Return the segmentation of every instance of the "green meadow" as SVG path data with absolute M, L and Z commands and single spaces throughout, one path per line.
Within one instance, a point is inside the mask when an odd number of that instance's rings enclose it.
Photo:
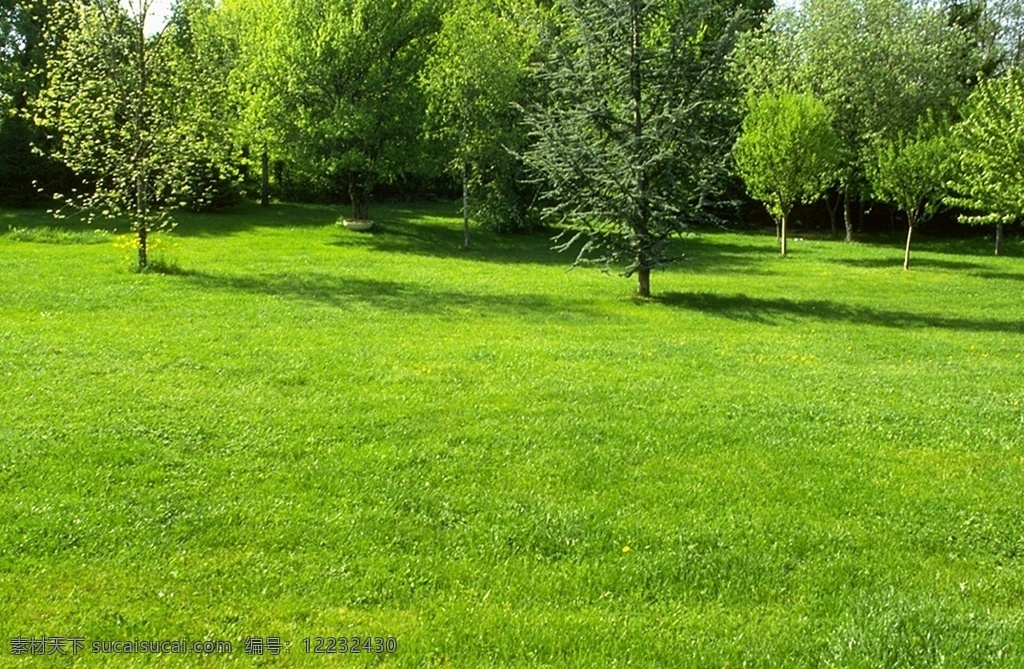
M 910 272 L 903 270 L 901 240 L 793 240 L 783 259 L 772 236 L 709 231 L 679 240 L 686 261 L 652 276 L 653 301 L 635 300 L 635 282 L 593 267 L 569 271 L 547 236 L 503 237 L 475 231 L 473 249 L 463 252 L 456 204 L 378 206 L 378 230 L 359 234 L 334 225 L 339 209 L 288 205 L 182 218 L 178 228 L 155 245 L 166 272 L 132 273 L 117 238 L 29 211 L 0 214 L 0 667 L 628 667 L 1024 667 L 1024 245 L 1015 240 L 996 258 L 985 240 L 916 239 Z M 182 639 L 232 641 L 231 654 L 135 655 L 92 653 L 92 641 Z M 62 659 L 12 655 L 12 638 L 82 637 L 85 650 Z M 396 652 L 306 653 L 318 638 L 394 638 Z M 281 638 L 282 654 L 246 655 L 245 637 Z

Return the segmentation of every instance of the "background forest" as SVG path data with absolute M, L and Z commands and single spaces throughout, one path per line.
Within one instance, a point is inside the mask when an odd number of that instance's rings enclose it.
M 804 205 L 801 227 L 830 229 L 850 241 L 858 231 L 892 232 L 908 223 L 908 247 L 913 227 L 938 214 L 945 232 L 967 234 L 956 222 L 994 225 L 999 246 L 1004 226 L 1024 216 L 1022 81 L 1024 11 L 1015 0 L 809 0 L 794 8 L 774 8 L 767 0 L 561 0 L 177 0 L 167 23 L 152 15 L 152 0 L 3 0 L 0 20 L 0 205 L 21 206 L 52 200 L 78 211 L 132 218 L 139 232 L 140 265 L 145 265 L 145 230 L 160 225 L 162 211 L 222 209 L 244 199 L 350 203 L 354 219 L 368 218 L 373 199 L 463 198 L 466 246 L 471 221 L 500 232 L 526 231 L 548 223 L 562 226 L 579 260 L 624 261 L 629 274 L 645 275 L 668 260 L 667 240 L 691 223 L 759 224 L 775 219 L 783 251 L 791 210 Z

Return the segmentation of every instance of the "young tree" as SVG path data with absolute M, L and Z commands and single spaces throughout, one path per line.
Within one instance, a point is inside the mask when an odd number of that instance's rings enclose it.
M 560 33 L 540 74 L 547 91 L 545 103 L 532 108 L 528 117 L 534 143 L 526 154 L 527 161 L 548 184 L 546 217 L 566 224 L 568 239 L 561 248 L 583 241 L 575 261 L 626 262 L 625 276 L 637 275 L 639 296 L 650 297 L 650 272 L 672 260 L 668 242 L 689 223 L 706 215 L 720 182 L 735 117 L 731 102 L 734 92 L 724 76 L 736 24 L 732 13 L 708 0 L 566 0 L 556 5 L 561 18 Z
M 810 90 L 833 113 L 833 124 L 842 147 L 838 186 L 842 195 L 847 242 L 853 239 L 852 199 L 859 193 L 866 194 L 865 158 L 872 141 L 878 137 L 894 138 L 899 132 L 913 133 L 918 118 L 929 110 L 938 114 L 952 111 L 956 101 L 966 96 L 968 83 L 978 69 L 977 54 L 966 48 L 967 36 L 959 27 L 950 25 L 939 6 L 912 0 L 806 0 L 795 13 L 775 11 L 762 28 L 746 39 L 736 57 L 740 78 L 748 95 L 777 89 L 778 82 L 787 82 L 797 90 Z
M 454 156 L 449 169 L 458 175 L 462 180 L 464 247 L 469 248 L 470 191 L 472 181 L 480 182 L 489 169 L 512 166 L 509 151 L 520 148 L 519 113 L 514 104 L 522 101 L 524 82 L 529 72 L 528 63 L 536 47 L 536 34 L 529 22 L 530 5 L 520 2 L 497 0 L 456 0 L 445 15 L 434 49 L 422 74 L 421 84 L 426 94 L 428 119 L 435 131 L 450 146 Z
M 868 175 L 875 197 L 880 200 L 894 205 L 907 216 L 908 228 L 903 269 L 909 269 L 911 240 L 915 226 L 934 216 L 944 198 L 949 154 L 948 142 L 939 124 L 928 117 L 920 123 L 915 134 L 909 136 L 899 133 L 895 139 L 880 138 L 872 146 L 874 155 L 868 166 Z
M 953 128 L 952 141 L 958 166 L 949 184 L 952 194 L 947 201 L 974 213 L 961 216 L 961 221 L 973 224 L 996 224 L 995 255 L 1000 253 L 1004 225 L 1024 217 L 1024 106 L 1024 69 L 1014 68 L 1001 77 L 984 81 L 972 92 L 963 111 L 963 120 Z
M 147 19 L 153 4 L 152 0 L 135 0 L 122 4 L 114 0 L 97 0 L 93 3 L 78 5 L 66 19 L 75 25 L 51 66 L 48 88 L 40 95 L 40 121 L 60 136 L 55 155 L 87 181 L 90 191 L 74 203 L 92 214 L 130 218 L 138 240 L 138 267 L 144 270 L 148 266 L 147 239 L 152 227 L 161 223 L 152 210 L 156 195 L 173 189 L 174 181 L 168 168 L 173 151 L 170 138 L 172 95 L 160 85 L 169 79 L 166 39 L 163 31 L 147 31 Z
M 824 104 L 809 94 L 784 92 L 778 95 L 764 94 L 754 99 L 743 122 L 741 134 L 735 145 L 734 156 L 739 174 L 744 181 L 751 196 L 763 202 L 778 223 L 782 256 L 787 252 L 787 218 L 796 201 L 810 202 L 819 198 L 834 181 L 840 156 L 838 139 L 832 129 L 830 115 Z

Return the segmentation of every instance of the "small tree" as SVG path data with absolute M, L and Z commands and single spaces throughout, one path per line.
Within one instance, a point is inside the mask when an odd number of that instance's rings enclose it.
M 151 0 L 96 0 L 88 4 L 76 4 L 67 14 L 55 18 L 53 29 L 67 31 L 67 35 L 50 67 L 48 84 L 37 102 L 38 122 L 53 131 L 57 142 L 55 155 L 86 182 L 86 193 L 64 194 L 65 204 L 84 210 L 89 218 L 98 215 L 108 219 L 129 220 L 137 237 L 138 269 L 148 268 L 148 235 L 151 230 L 169 225 L 167 213 L 184 195 L 182 185 L 188 182 L 182 170 L 188 161 L 179 160 L 188 150 L 182 143 L 176 115 L 182 110 L 181 101 L 189 92 L 174 88 L 175 69 L 168 29 L 148 30 L 147 19 L 156 4 Z
M 947 200 L 952 204 L 974 212 L 961 216 L 961 221 L 970 224 L 996 224 L 995 254 L 1000 254 L 1003 231 L 1003 225 L 1024 218 L 1024 77 L 1024 70 L 1015 67 L 1002 77 L 986 80 L 973 91 L 965 106 L 962 122 L 954 126 L 952 134 L 953 149 L 959 157 L 958 167 L 949 183 L 952 194 Z
M 907 216 L 908 228 L 903 269 L 909 269 L 911 240 L 915 226 L 933 216 L 941 204 L 945 193 L 949 148 L 944 135 L 937 124 L 929 117 L 920 123 L 917 131 L 912 137 L 899 133 L 895 140 L 880 139 L 873 144 L 872 159 L 868 161 L 868 175 L 875 197 L 880 200 L 894 205 Z
M 650 272 L 672 260 L 668 242 L 689 223 L 705 216 L 725 170 L 726 149 L 735 118 L 730 102 L 734 92 L 724 76 L 736 25 L 725 8 L 709 0 L 565 0 L 556 6 L 562 22 L 552 55 L 539 74 L 547 90 L 547 100 L 532 109 L 528 118 L 534 143 L 525 157 L 548 186 L 546 216 L 566 225 L 568 240 L 560 248 L 564 250 L 583 240 L 575 262 L 626 262 L 625 276 L 637 275 L 639 297 L 650 297 Z
M 744 181 L 751 196 L 763 202 L 777 222 L 782 256 L 787 253 L 787 218 L 792 208 L 798 201 L 811 202 L 823 195 L 835 179 L 840 157 L 838 140 L 830 124 L 830 114 L 822 103 L 809 94 L 785 92 L 778 95 L 764 94 L 754 99 L 743 122 L 741 134 L 735 145 L 734 157 L 739 174 Z

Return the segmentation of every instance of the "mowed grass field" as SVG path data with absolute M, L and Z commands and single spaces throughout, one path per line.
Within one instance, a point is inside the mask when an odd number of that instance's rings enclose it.
M 457 205 L 377 206 L 378 232 L 357 234 L 334 225 L 339 209 L 292 206 L 186 218 L 164 245 L 175 274 L 132 274 L 112 237 L 64 229 L 37 213 L 0 213 L 0 666 L 328 667 L 1024 667 L 1024 247 L 1013 241 L 1004 257 L 991 257 L 988 242 L 919 240 L 909 272 L 903 270 L 901 244 L 793 240 L 789 258 L 778 257 L 773 237 L 709 232 L 679 242 L 689 260 L 652 278 L 655 301 L 634 300 L 635 282 L 589 268 L 567 272 L 568 257 L 551 252 L 548 237 L 500 237 L 476 232 L 474 250 L 462 251 Z M 91 654 L 92 641 L 182 639 L 232 641 L 230 656 Z M 65 660 L 11 655 L 11 637 L 83 637 L 86 650 Z M 306 654 L 304 638 L 396 638 L 396 653 Z M 258 657 L 244 654 L 245 637 L 280 637 L 288 652 Z

